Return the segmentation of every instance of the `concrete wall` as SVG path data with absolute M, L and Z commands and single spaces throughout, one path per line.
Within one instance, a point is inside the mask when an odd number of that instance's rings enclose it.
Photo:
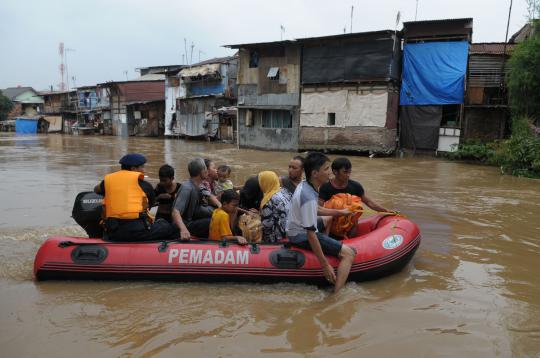
M 293 151 L 297 151 L 298 147 L 298 124 L 299 114 L 298 109 L 291 109 L 292 115 L 292 128 L 262 128 L 262 120 L 259 116 L 253 115 L 253 125 L 249 126 L 246 125 L 246 117 L 248 111 L 255 111 L 252 109 L 238 108 L 238 121 L 239 145 L 243 148 L 251 148 L 271 150 Z
M 302 127 L 300 131 L 299 146 L 299 150 L 318 150 L 341 151 L 373 152 L 382 153 L 392 153 L 395 149 L 395 142 L 397 133 L 396 129 L 389 129 L 382 127 L 354 127 L 340 128 Z
M 357 86 L 353 87 L 304 87 L 301 98 L 299 149 L 335 150 L 391 153 L 395 148 L 397 132 L 395 122 L 397 108 L 394 90 L 389 87 L 380 85 L 376 87 Z M 332 115 L 335 120 L 334 124 L 329 122 Z

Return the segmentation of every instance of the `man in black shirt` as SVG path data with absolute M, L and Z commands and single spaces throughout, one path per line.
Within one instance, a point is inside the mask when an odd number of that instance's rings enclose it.
M 172 209 L 175 198 L 180 188 L 180 183 L 175 182 L 175 176 L 174 168 L 167 164 L 164 165 L 159 168 L 159 178 L 160 182 L 156 185 L 154 191 L 156 198 L 156 204 L 158 207 L 155 219 L 162 218 L 172 224 Z
M 360 183 L 349 178 L 352 170 L 352 165 L 349 159 L 344 157 L 341 157 L 334 160 L 331 167 L 334 175 L 334 178 L 320 187 L 319 194 L 319 205 L 323 206 L 325 202 L 331 199 L 334 194 L 341 193 L 346 193 L 360 197 L 363 203 L 373 210 L 386 212 L 389 211 L 367 196 L 364 189 Z

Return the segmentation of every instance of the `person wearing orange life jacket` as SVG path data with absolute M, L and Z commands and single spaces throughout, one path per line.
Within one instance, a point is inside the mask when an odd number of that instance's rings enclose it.
M 104 195 L 104 221 L 105 231 L 104 238 L 111 241 L 140 241 L 173 239 L 179 236 L 178 230 L 165 220 L 159 219 L 153 222 L 148 210 L 154 204 L 155 198 L 152 186 L 144 180 L 144 166 L 146 159 L 142 154 L 127 154 L 120 159 L 121 170 L 105 176 L 104 180 L 94 188 L 95 193 Z

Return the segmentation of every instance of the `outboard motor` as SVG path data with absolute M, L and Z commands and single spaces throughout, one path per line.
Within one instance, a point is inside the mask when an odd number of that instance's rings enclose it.
M 100 223 L 102 218 L 103 204 L 103 196 L 92 192 L 82 192 L 77 195 L 73 208 L 72 216 L 77 223 L 84 229 L 90 238 L 103 238 L 103 229 Z

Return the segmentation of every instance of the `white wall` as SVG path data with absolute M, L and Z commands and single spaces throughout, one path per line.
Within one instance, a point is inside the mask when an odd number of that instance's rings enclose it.
M 343 127 L 359 126 L 384 127 L 386 123 L 388 100 L 388 92 L 381 90 L 363 94 L 354 90 L 340 90 L 336 91 L 328 91 L 301 93 L 301 103 L 300 126 L 320 127 Z M 335 113 L 335 126 L 330 126 L 327 123 L 328 113 Z

